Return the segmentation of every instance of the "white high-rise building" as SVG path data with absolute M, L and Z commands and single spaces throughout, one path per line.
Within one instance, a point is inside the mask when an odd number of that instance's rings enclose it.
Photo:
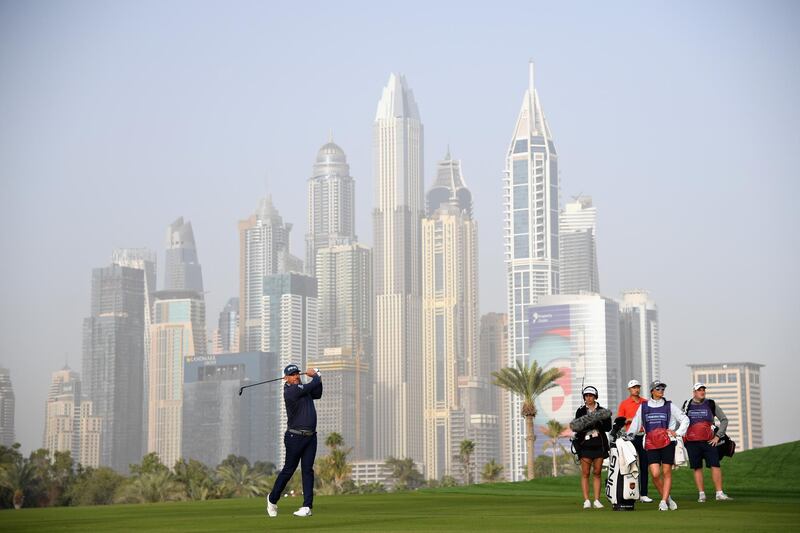
M 262 307 L 263 283 L 266 276 L 284 272 L 302 272 L 302 261 L 290 254 L 289 247 L 289 235 L 292 228 L 292 223 L 284 223 L 283 219 L 273 204 L 271 196 L 260 199 L 256 212 L 247 219 L 239 222 L 240 250 L 239 331 L 240 336 L 239 349 L 244 352 L 260 351 L 262 346 Z
M 315 266 L 317 253 L 320 248 L 349 244 L 355 241 L 354 203 L 355 199 L 355 186 L 344 151 L 330 138 L 328 143 L 322 146 L 318 152 L 312 175 L 308 180 L 308 225 L 309 231 L 306 237 L 306 269 L 311 276 L 316 274 Z
M 100 443 L 102 424 L 101 418 L 92 416 L 92 404 L 82 393 L 80 375 L 66 366 L 53 374 L 46 404 L 43 447 L 51 453 L 69 451 L 72 458 L 85 467 L 98 467 L 100 463 Z
M 414 96 L 402 75 L 391 74 L 378 105 L 373 129 L 374 169 L 376 188 L 376 205 L 373 216 L 374 226 L 374 278 L 376 298 L 375 341 L 375 457 L 382 460 L 388 456 L 409 457 L 421 463 L 423 455 L 421 305 L 421 258 L 420 225 L 423 214 L 423 128 Z
M 452 160 L 448 151 L 446 158 L 439 163 L 437 178 L 427 197 L 428 216 L 422 220 L 423 284 L 423 326 L 425 453 L 426 478 L 439 480 L 444 476 L 457 476 L 461 474 L 458 457 L 460 442 L 469 436 L 468 419 L 477 405 L 466 397 L 479 395 L 481 391 L 477 366 L 478 352 L 478 294 L 477 225 L 471 216 L 472 206 L 471 194 L 464 184 L 460 169 L 460 162 Z
M 650 384 L 654 379 L 662 378 L 660 366 L 659 337 L 659 319 L 657 306 L 646 290 L 631 290 L 623 292 L 620 304 L 620 333 L 621 355 L 621 370 L 624 382 L 633 379 L 640 380 L 642 384 Z
M 561 213 L 560 221 L 560 294 L 578 294 L 584 292 L 599 293 L 599 277 L 596 244 L 596 228 L 597 210 L 592 204 L 591 196 L 578 196 L 571 202 L 567 203 Z
M 529 308 L 538 302 L 540 297 L 558 293 L 560 285 L 559 272 L 559 183 L 556 151 L 534 82 L 534 68 L 530 63 L 528 84 L 507 153 L 503 183 L 504 197 L 504 239 L 508 297 L 509 335 L 509 365 L 513 366 L 518 361 L 529 365 L 528 326 L 527 318 Z M 520 401 L 507 394 L 511 419 L 510 454 L 506 468 L 513 480 L 521 479 L 526 460 L 523 418 L 517 415 L 520 411 Z
M 15 397 L 11 380 L 9 369 L 0 367 L 0 445 L 10 447 L 15 441 Z
M 181 456 L 182 445 L 184 365 L 187 358 L 206 355 L 205 305 L 201 294 L 190 290 L 157 291 L 154 296 L 154 319 L 151 328 L 151 346 L 149 351 L 147 400 L 148 410 L 147 453 L 156 452 L 163 463 L 171 468 Z
M 711 363 L 690 365 L 692 383 L 701 382 L 707 386 L 707 397 L 714 400 L 722 409 L 729 421 L 726 433 L 737 443 L 737 450 L 747 450 L 763 446 L 763 423 L 762 392 L 760 375 L 763 364 L 749 362 L 742 363 Z M 690 388 L 686 387 L 685 399 L 691 397 Z M 673 389 L 672 394 L 677 402 L 676 393 Z
M 546 370 L 557 367 L 562 373 L 562 377 L 556 380 L 556 386 L 538 397 L 536 402 L 537 414 L 534 424 L 536 435 L 536 453 L 542 453 L 546 437 L 541 430 L 551 418 L 567 425 L 574 417 L 575 411 L 582 404 L 581 393 L 582 386 L 595 386 L 599 392 L 598 402 L 603 406 L 615 411 L 622 397 L 621 391 L 624 386 L 620 373 L 619 306 L 616 301 L 596 294 L 558 295 L 541 297 L 538 304 L 531 307 L 528 311 L 530 359 Z M 510 415 L 521 418 L 518 411 Z

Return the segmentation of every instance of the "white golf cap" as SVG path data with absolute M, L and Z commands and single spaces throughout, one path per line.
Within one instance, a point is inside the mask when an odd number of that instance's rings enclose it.
M 637 386 L 641 386 L 640 382 L 638 380 L 634 379 L 633 379 L 629 381 L 627 385 L 627 388 L 631 388 Z
M 706 387 L 706 385 L 705 384 L 701 382 L 698 382 L 693 385 L 693 390 L 696 391 L 702 388 L 705 389 Z

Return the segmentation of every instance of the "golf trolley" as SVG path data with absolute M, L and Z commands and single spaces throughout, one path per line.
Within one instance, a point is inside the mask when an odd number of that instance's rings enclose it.
M 640 498 L 639 475 L 639 458 L 637 457 L 634 465 L 627 469 L 620 459 L 617 441 L 631 441 L 624 430 L 625 422 L 625 417 L 617 417 L 614 422 L 610 435 L 610 449 L 608 463 L 606 489 L 606 496 L 611 503 L 614 511 L 634 511 L 635 502 Z

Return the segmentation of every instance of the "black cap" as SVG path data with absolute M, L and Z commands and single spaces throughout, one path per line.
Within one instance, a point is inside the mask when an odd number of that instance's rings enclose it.
M 300 373 L 300 370 L 298 366 L 294 364 L 290 364 L 285 367 L 283 372 L 285 377 L 286 376 L 298 374 Z

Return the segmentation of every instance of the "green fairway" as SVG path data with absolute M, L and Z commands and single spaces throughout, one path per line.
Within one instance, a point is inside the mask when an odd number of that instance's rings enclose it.
M 676 512 L 657 512 L 655 504 L 638 504 L 635 513 L 615 513 L 608 509 L 582 511 L 579 480 L 574 477 L 420 491 L 408 493 L 376 495 L 320 496 L 315 499 L 314 517 L 298 518 L 290 515 L 301 503 L 300 498 L 282 499 L 279 518 L 266 519 L 263 499 L 244 499 L 160 504 L 7 510 L 0 513 L 0 531 L 140 531 L 232 531 L 272 530 L 407 531 L 530 531 L 537 529 L 573 531 L 587 527 L 593 530 L 625 529 L 633 526 L 634 519 L 640 528 L 652 524 L 666 530 L 793 531 L 800 525 L 800 441 L 738 454 L 723 462 L 726 490 L 736 501 L 713 502 L 713 491 L 707 478 L 707 491 L 712 500 L 704 504 L 696 503 L 696 494 L 689 469 L 676 470 L 675 498 L 681 508 Z

